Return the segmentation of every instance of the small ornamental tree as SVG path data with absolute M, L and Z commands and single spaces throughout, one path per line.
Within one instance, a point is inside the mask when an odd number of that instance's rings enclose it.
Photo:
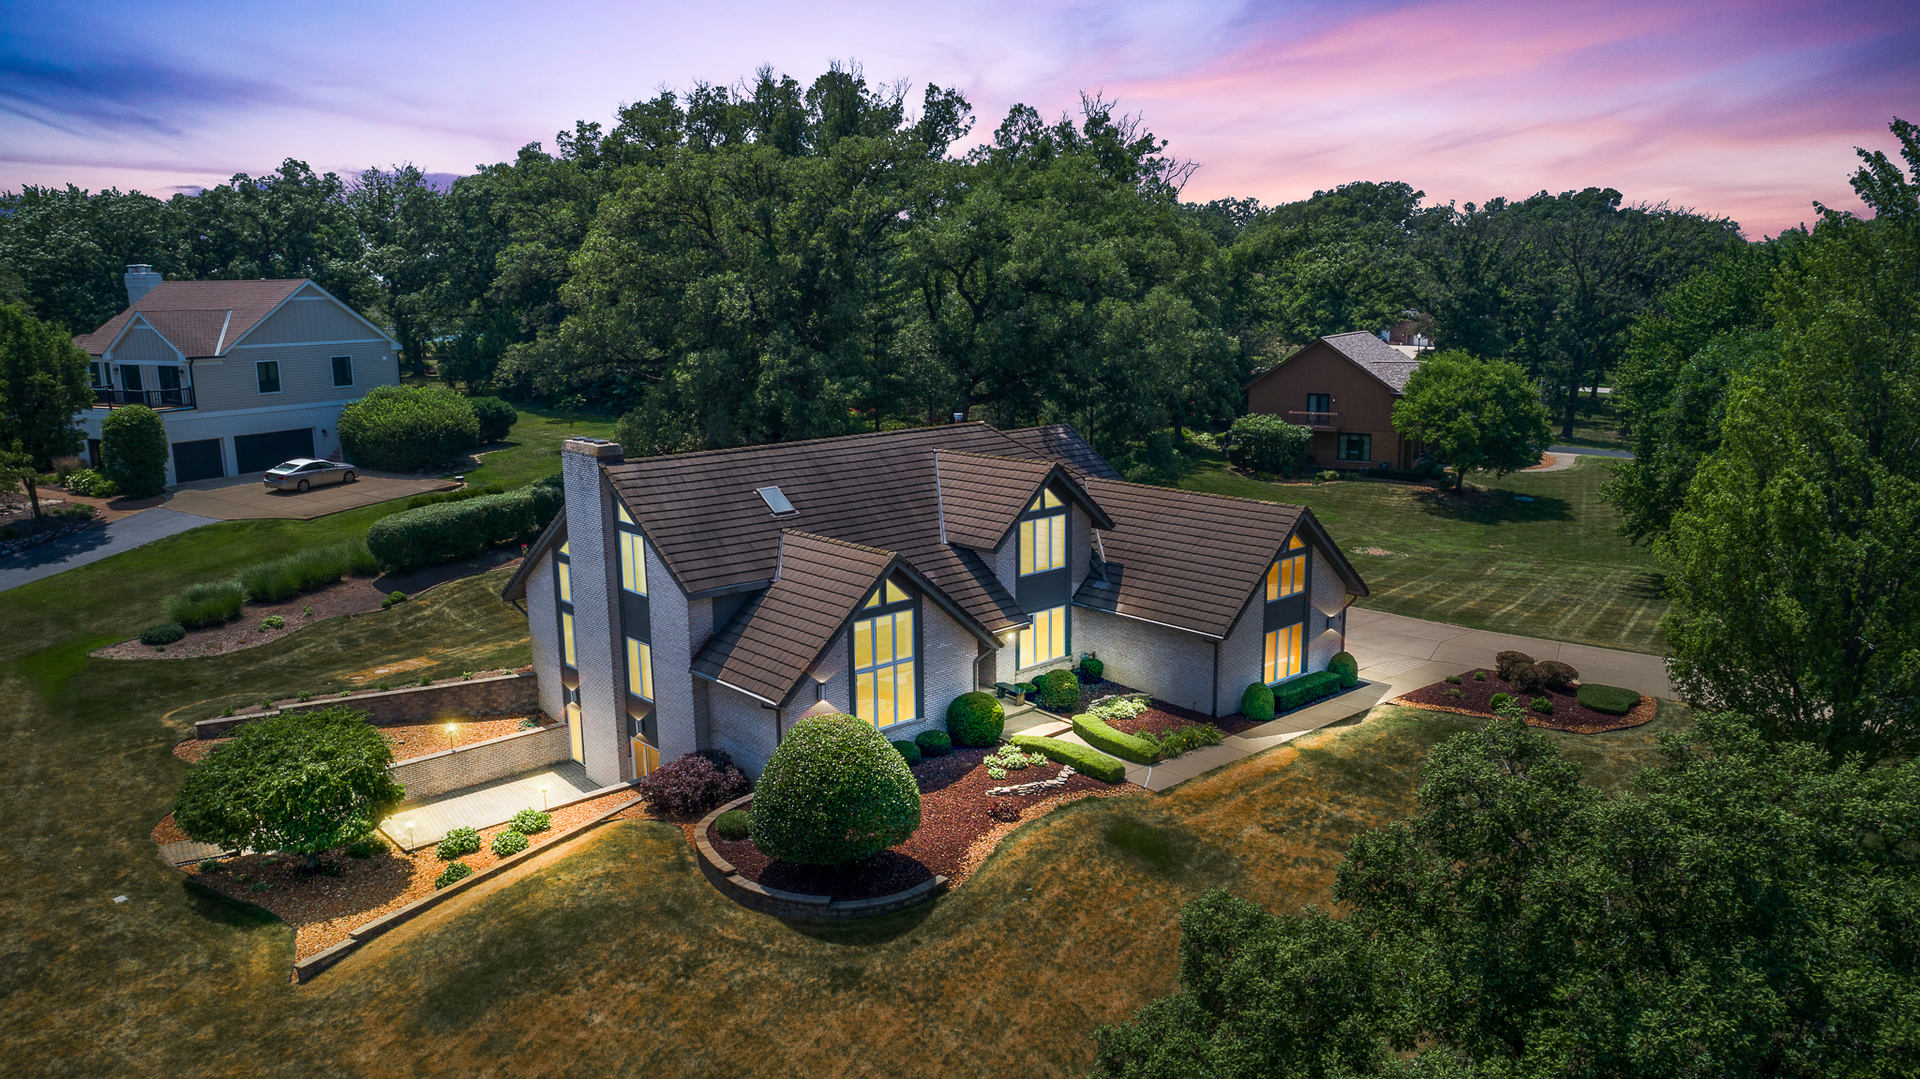
M 470 399 L 444 386 L 381 386 L 344 408 L 337 426 L 342 444 L 355 463 L 380 470 L 407 471 L 440 465 L 481 444 L 481 425 Z
M 102 422 L 102 441 L 103 471 L 116 485 L 121 495 L 133 499 L 150 497 L 164 492 L 169 449 L 164 423 L 155 411 L 143 405 L 130 405 L 111 410 Z
M 1443 461 L 1455 467 L 1458 484 L 1469 470 L 1492 471 L 1500 475 L 1537 465 L 1551 440 L 1550 413 L 1540 401 L 1538 389 L 1521 366 L 1502 360 L 1483 360 L 1458 350 L 1450 350 L 1424 360 L 1409 379 L 1404 396 L 1393 406 L 1392 423 L 1403 436 L 1419 439 L 1436 447 Z
M 175 801 L 174 820 L 191 839 L 228 849 L 281 850 L 304 854 L 308 868 L 316 866 L 318 854 L 365 838 L 402 798 L 405 791 L 386 771 L 394 756 L 384 733 L 367 723 L 365 712 L 339 706 L 251 721 L 239 728 L 234 737 L 191 770 Z
M 917 783 L 899 751 L 873 726 L 851 715 L 833 714 L 802 719 L 790 730 L 773 753 L 756 786 L 751 814 L 751 840 L 769 857 L 803 864 L 836 865 L 862 860 L 910 838 L 921 824 L 921 801 Z
M 1264 414 L 1250 414 L 1236 419 L 1231 426 L 1231 443 L 1227 452 L 1232 465 L 1257 472 L 1286 475 L 1302 466 L 1312 444 L 1313 433 L 1310 428 L 1289 423 L 1277 416 Z
M 81 443 L 81 433 L 74 416 L 92 405 L 94 396 L 88 384 L 87 355 L 71 343 L 63 332 L 32 317 L 21 306 L 0 303 L 0 446 L 25 455 L 29 468 L 17 473 L 30 499 L 35 516 L 41 516 L 34 470 L 51 468 L 52 459 L 74 453 Z

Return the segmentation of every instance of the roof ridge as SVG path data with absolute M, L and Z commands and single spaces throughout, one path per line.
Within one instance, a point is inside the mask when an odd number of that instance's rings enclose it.
M 946 454 L 979 458 L 985 460 L 1009 460 L 1044 464 L 1056 467 L 1060 466 L 1061 462 L 1043 457 L 1023 457 L 1001 454 L 986 454 L 973 451 L 938 448 L 933 451 L 937 454 Z
M 1309 509 L 1304 503 L 1293 503 L 1222 494 L 1214 492 L 1195 491 L 1182 488 L 1159 485 L 1135 483 L 1131 481 L 1106 479 L 1098 476 L 1089 478 L 1091 482 L 1125 486 L 1160 492 L 1166 492 L 1203 498 L 1235 501 L 1267 506 L 1276 506 L 1297 509 Z
M 838 538 L 794 528 L 785 528 L 780 530 L 783 536 L 790 534 L 796 536 L 818 540 L 857 550 L 886 556 L 890 558 L 901 557 L 898 552 L 892 551 Z

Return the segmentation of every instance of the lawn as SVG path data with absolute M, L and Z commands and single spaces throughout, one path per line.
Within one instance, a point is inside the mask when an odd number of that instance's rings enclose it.
M 515 404 L 519 417 L 500 448 L 485 452 L 480 458 L 481 467 L 465 473 L 466 482 L 476 485 L 499 484 L 510 489 L 561 471 L 560 447 L 567 438 L 578 436 L 609 439 L 614 437 L 615 420 L 591 413 L 569 413 L 561 410 Z
M 1373 592 L 1359 606 L 1476 628 L 1654 654 L 1666 650 L 1657 624 L 1667 608 L 1654 559 L 1648 547 L 1631 545 L 1615 531 L 1619 515 L 1599 497 L 1600 486 L 1610 477 L 1609 465 L 1598 458 L 1583 457 L 1568 471 L 1475 477 L 1469 485 L 1485 488 L 1485 496 L 1461 505 L 1427 487 L 1377 481 L 1269 484 L 1227 471 L 1219 453 L 1201 450 L 1191 455 L 1192 467 L 1179 484 L 1192 490 L 1307 504 L 1347 553 Z M 1367 547 L 1392 552 L 1388 556 L 1365 553 Z

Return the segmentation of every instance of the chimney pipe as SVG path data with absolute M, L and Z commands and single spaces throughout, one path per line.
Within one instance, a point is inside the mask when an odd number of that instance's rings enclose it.
M 155 272 L 149 264 L 129 264 L 126 269 L 125 282 L 128 294 L 129 306 L 133 306 L 163 281 L 163 275 Z

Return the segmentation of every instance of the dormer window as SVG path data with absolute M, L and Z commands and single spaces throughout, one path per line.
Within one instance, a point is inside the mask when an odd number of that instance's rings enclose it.
M 1020 577 L 1057 570 L 1066 565 L 1067 545 L 1067 517 L 1065 503 L 1049 488 L 1041 492 L 1028 507 L 1019 523 L 1018 549 L 1018 570 Z
M 1270 602 L 1298 594 L 1305 590 L 1307 565 L 1305 543 L 1297 535 L 1291 538 L 1286 556 L 1274 562 L 1270 567 L 1266 580 L 1266 600 Z

